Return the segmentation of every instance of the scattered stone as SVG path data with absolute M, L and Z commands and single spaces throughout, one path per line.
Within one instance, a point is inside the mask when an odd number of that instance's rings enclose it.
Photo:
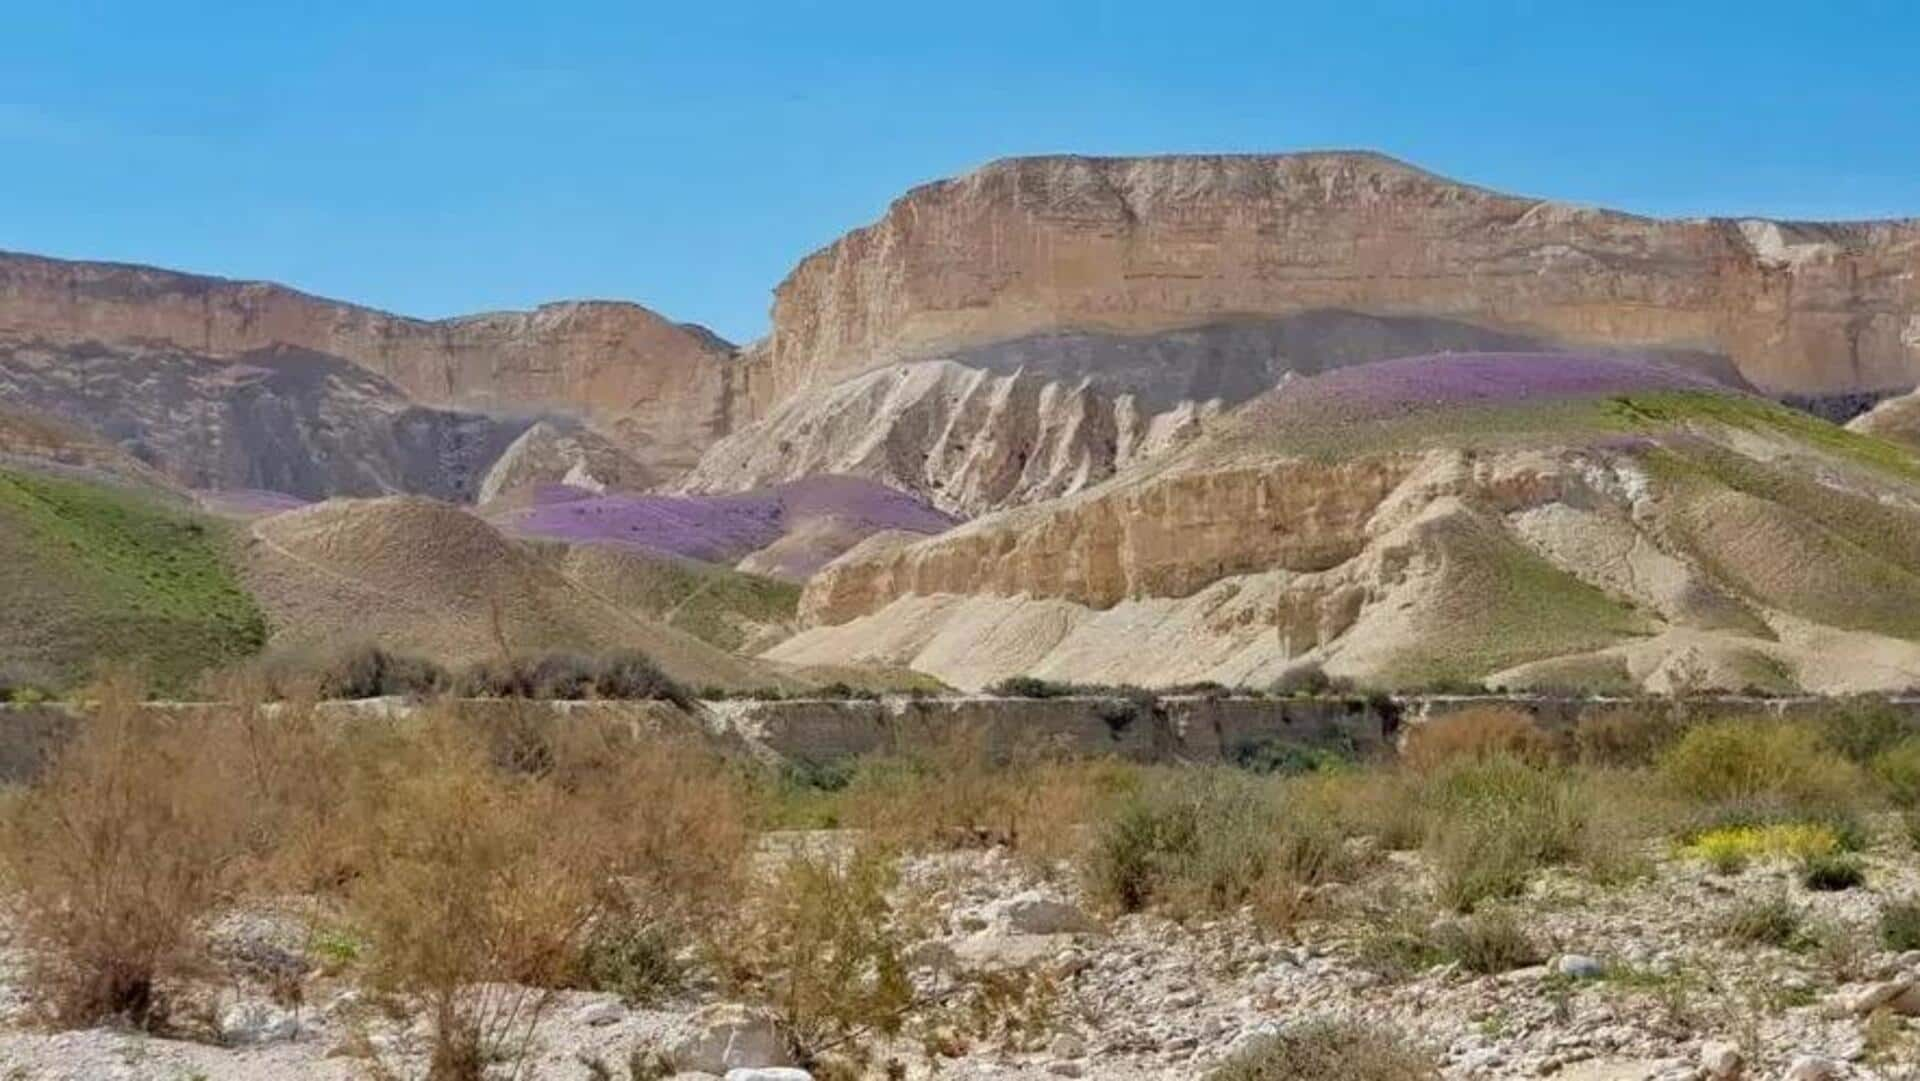
M 591 1003 L 580 1008 L 574 1015 L 574 1020 L 579 1023 L 597 1027 L 614 1024 L 625 1018 L 626 1011 L 622 1005 L 615 1001 L 604 1000 Z
M 1085 1068 L 1082 1063 L 1076 1060 L 1058 1060 L 1049 1064 L 1047 1068 L 1049 1073 L 1062 1077 L 1077 1078 L 1084 1076 Z
M 1063 1032 L 1054 1037 L 1048 1048 L 1048 1053 L 1057 1059 L 1071 1059 L 1083 1057 L 1086 1052 L 1085 1041 L 1073 1033 Z
M 701 1008 L 686 1020 L 686 1034 L 672 1046 L 670 1056 L 677 1069 L 725 1075 L 731 1070 L 790 1066 L 792 1061 L 786 1043 L 772 1014 L 739 1004 L 718 1004 Z
M 988 927 L 1011 934 L 1044 935 L 1092 933 L 1096 928 L 1092 920 L 1078 907 L 1035 891 L 1029 891 L 990 903 L 982 914 Z
M 1703 1043 L 1698 1061 L 1703 1072 L 1714 1081 L 1731 1081 L 1740 1077 L 1744 1067 L 1744 1061 L 1738 1046 L 1730 1042 L 1714 1040 Z
M 1784 1076 L 1784 1081 L 1835 1081 L 1842 1076 L 1841 1067 L 1838 1063 L 1823 1057 L 1811 1055 L 1803 1055 L 1796 1058 Z
M 1575 979 L 1595 979 L 1604 975 L 1604 966 L 1597 960 L 1589 956 L 1576 954 L 1566 954 L 1558 958 L 1554 966 L 1554 971 L 1565 977 Z
M 811 1073 L 802 1069 L 791 1067 L 763 1067 L 761 1068 L 738 1068 L 729 1070 L 724 1077 L 724 1081 L 813 1081 Z
M 299 1031 L 298 1020 L 291 1014 L 266 1003 L 236 1003 L 221 1014 L 219 1026 L 222 1036 L 228 1043 L 236 1045 L 257 1045 L 294 1039 Z

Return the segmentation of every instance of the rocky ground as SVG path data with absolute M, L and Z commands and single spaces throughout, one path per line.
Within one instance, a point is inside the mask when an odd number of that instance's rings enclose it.
M 1785 866 L 1758 865 L 1736 876 L 1716 876 L 1696 862 L 1661 855 L 1651 876 L 1623 885 L 1600 885 L 1566 874 L 1545 875 L 1514 908 L 1541 962 L 1485 977 L 1447 962 L 1409 973 L 1381 965 L 1379 945 L 1388 929 L 1433 916 L 1419 903 L 1425 874 L 1416 856 L 1384 855 L 1369 876 L 1321 897 L 1320 914 L 1286 936 L 1262 936 L 1244 919 L 1183 925 L 1152 915 L 1100 921 L 1081 908 L 1070 880 L 1052 880 L 997 852 L 966 851 L 909 860 L 904 885 L 930 913 L 930 934 L 910 951 L 920 992 L 936 999 L 967 971 L 1030 974 L 1005 1006 L 1020 1034 L 992 1040 L 923 1033 L 874 1050 L 875 1077 L 894 1059 L 903 1078 L 1034 1079 L 1081 1077 L 1134 1081 L 1200 1077 L 1243 1042 L 1306 1018 L 1342 1017 L 1388 1026 L 1439 1054 L 1447 1078 L 1557 1077 L 1590 1081 L 1731 1078 L 1920 1078 L 1920 954 L 1883 951 L 1874 930 L 1882 902 L 1920 891 L 1920 860 L 1889 844 L 1870 853 L 1865 886 L 1838 892 L 1809 892 Z M 256 912 L 229 918 L 216 934 L 226 982 L 202 1010 L 218 1041 L 170 1040 L 105 1029 L 57 1033 L 38 1027 L 19 983 L 24 957 L 10 949 L 0 976 L 7 1027 L 0 1037 L 0 1076 L 9 1079 L 259 1079 L 418 1074 L 426 1022 L 380 1014 L 328 966 L 302 921 L 290 913 Z M 703 992 L 651 1009 L 629 1009 L 607 994 L 561 993 L 535 1038 L 528 1077 L 628 1079 L 630 1061 L 664 1053 L 687 1079 L 724 1074 L 732 1081 L 782 1081 L 807 1075 L 771 1070 L 784 1062 L 766 1018 Z M 1734 907 L 1784 896 L 1803 915 L 1804 947 L 1742 946 L 1728 940 L 1722 926 Z M 266 993 L 276 974 L 299 970 L 300 1008 L 275 1006 Z

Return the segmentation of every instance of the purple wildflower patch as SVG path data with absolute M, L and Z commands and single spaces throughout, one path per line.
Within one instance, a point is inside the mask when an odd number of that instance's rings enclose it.
M 731 563 L 776 541 L 797 526 L 813 519 L 833 518 L 870 533 L 889 529 L 932 534 L 956 525 L 958 520 L 907 494 L 864 479 L 842 476 L 815 476 L 777 486 L 736 494 L 712 496 L 679 496 L 636 494 L 594 495 L 554 484 L 536 492 L 530 504 L 500 519 L 499 524 L 517 535 L 583 543 L 605 543 L 622 545 L 720 563 Z

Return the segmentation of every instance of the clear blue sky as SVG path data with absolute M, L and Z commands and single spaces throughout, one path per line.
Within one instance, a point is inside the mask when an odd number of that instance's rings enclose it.
M 771 288 L 799 256 L 878 214 L 904 188 L 1006 155 L 1047 152 L 1117 154 L 1373 147 L 1451 176 L 1509 190 L 1662 214 L 1751 213 L 1806 217 L 1920 216 L 1920 3 L 1365 3 L 969 3 L 510 2 L 234 4 L 10 1 L 0 19 L 0 247 L 269 279 L 414 315 L 437 316 L 579 296 L 632 299 L 743 341 L 764 331 Z

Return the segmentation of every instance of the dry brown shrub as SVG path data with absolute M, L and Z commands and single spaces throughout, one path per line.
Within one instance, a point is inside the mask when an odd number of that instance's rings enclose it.
M 1073 854 L 1085 824 L 1105 802 L 1134 782 L 1127 767 L 1115 762 L 1069 759 L 1042 745 L 1023 745 L 1004 755 L 995 755 L 984 732 L 954 727 L 905 753 L 863 762 L 845 793 L 846 821 L 890 845 L 909 850 L 1002 845 L 1044 870 Z
M 1614 706 L 1582 716 L 1572 733 L 1579 762 L 1591 766 L 1630 768 L 1649 766 L 1684 733 L 1685 723 L 1668 703 L 1647 701 L 1634 704 Z
M 1427 771 L 1457 760 L 1483 760 L 1497 756 L 1514 758 L 1536 765 L 1545 765 L 1556 757 L 1555 740 L 1540 729 L 1530 714 L 1513 706 L 1473 706 L 1427 721 L 1412 729 L 1405 738 L 1401 752 L 1403 760 L 1413 769 Z
M 592 831 L 575 829 L 551 786 L 498 775 L 472 731 L 440 712 L 426 718 L 378 769 L 384 797 L 358 807 L 366 865 L 346 890 L 347 913 L 370 947 L 366 976 L 373 987 L 422 1008 L 433 1025 L 429 1077 L 448 1080 L 480 1077 L 489 1061 L 514 1058 L 526 1048 L 550 996 L 602 905 L 606 857 Z
M 917 1001 L 905 962 L 905 950 L 917 935 L 907 911 L 893 901 L 899 875 L 895 858 L 881 846 L 864 846 L 848 855 L 802 851 L 756 882 L 746 898 L 732 932 L 715 944 L 729 980 L 737 990 L 766 1002 L 778 1015 L 802 1062 L 810 1062 L 826 1051 L 857 1055 L 866 1036 L 898 1034 Z
M 194 970 L 201 954 L 200 925 L 233 888 L 248 845 L 248 802 L 229 758 L 207 753 L 199 721 L 145 707 L 139 680 L 116 673 L 92 689 L 87 719 L 37 783 L 11 800 L 0 828 L 0 857 L 15 895 L 18 926 L 32 957 L 30 982 L 58 1023 L 82 1026 L 119 1016 L 142 1028 L 164 1024 L 168 986 Z

